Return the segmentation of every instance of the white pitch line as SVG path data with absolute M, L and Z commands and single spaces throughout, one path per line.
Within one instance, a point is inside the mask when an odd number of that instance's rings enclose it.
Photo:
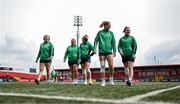
M 135 103 L 143 99 L 144 98 L 151 96 L 154 96 L 159 94 L 163 92 L 169 91 L 175 89 L 180 88 L 180 85 L 177 86 L 165 89 L 158 90 L 154 91 L 144 94 L 130 97 L 122 99 L 122 101 L 130 103 Z
M 140 101 L 141 102 L 135 103 L 135 104 L 177 104 L 178 103 L 162 102 L 162 101 L 159 101 L 159 102 L 147 102 L 147 101 Z M 127 103 L 130 104 L 130 103 Z M 133 104 L 134 104 L 134 103 Z
M 153 96 L 154 96 L 163 92 L 175 89 L 180 88 L 180 85 L 178 86 L 165 89 L 158 90 L 154 91 L 144 94 L 130 97 L 118 100 L 110 99 L 93 98 L 77 97 L 73 97 L 57 96 L 51 96 L 45 95 L 29 94 L 13 93 L 6 93 L 0 92 L 0 95 L 3 96 L 11 96 L 26 97 L 38 98 L 47 99 L 52 99 L 67 100 L 83 101 L 94 102 L 109 103 L 113 104 L 112 103 L 116 104 L 120 104 L 124 103 L 123 104 L 127 103 L 130 104 L 130 103 L 137 104 L 153 104 L 151 103 L 156 104 L 164 104 L 164 102 L 160 103 L 162 102 L 153 102 L 139 101 L 142 99 L 146 97 Z M 169 102 L 168 104 L 170 104 Z
M 43 95 L 31 94 L 27 94 L 13 93 L 4 93 L 0 92 L 0 95 L 5 96 L 11 96 L 26 97 L 38 98 L 47 99 L 55 99 L 64 100 L 68 100 L 83 101 L 96 102 L 111 103 L 115 103 L 119 104 L 119 100 L 114 100 L 106 99 L 92 98 L 78 97 L 71 97 L 57 96 L 53 96 Z

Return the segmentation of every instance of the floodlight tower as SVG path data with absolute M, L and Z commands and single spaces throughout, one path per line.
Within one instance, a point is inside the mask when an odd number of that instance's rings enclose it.
M 77 38 L 77 46 L 79 46 L 79 39 L 80 35 L 79 30 L 79 26 L 82 26 L 82 16 L 74 16 L 74 26 L 77 26 L 77 34 L 76 32 Z

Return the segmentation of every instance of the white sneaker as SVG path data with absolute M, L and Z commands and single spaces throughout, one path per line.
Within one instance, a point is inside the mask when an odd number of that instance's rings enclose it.
M 86 81 L 85 79 L 84 84 L 87 85 L 87 80 Z
M 101 86 L 105 86 L 105 83 L 101 83 Z
M 75 85 L 79 84 L 78 83 L 77 79 L 75 79 Z
M 115 85 L 114 84 L 113 78 L 109 78 L 109 81 L 111 85 Z
M 72 82 L 73 86 L 75 83 L 73 80 Z
M 114 83 L 113 79 L 110 79 L 110 84 L 113 85 L 114 85 Z
M 74 79 L 72 82 L 73 85 L 76 85 L 76 83 Z
M 103 80 L 101 84 L 101 86 L 105 86 L 106 84 L 105 85 L 105 80 Z
M 44 83 L 49 84 L 51 83 L 51 80 L 45 80 L 47 81 Z

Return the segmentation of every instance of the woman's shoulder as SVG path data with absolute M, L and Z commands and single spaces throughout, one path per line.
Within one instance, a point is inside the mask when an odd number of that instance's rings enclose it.
M 103 30 L 99 30 L 97 34 L 99 34 L 103 33 Z
M 110 30 L 108 31 L 112 34 L 115 34 Z
M 85 44 L 83 43 L 83 42 L 79 44 L 81 45 Z
M 71 45 L 67 47 L 67 49 L 71 48 Z
M 120 36 L 120 40 L 124 39 L 125 38 L 124 34 L 121 38 Z
M 103 29 L 102 29 L 97 32 L 103 32 L 105 30 Z
M 44 42 L 40 44 L 40 47 L 44 45 Z
M 49 41 L 48 43 L 51 45 L 53 45 L 52 42 Z
M 135 39 L 134 36 L 130 35 L 130 38 Z
M 89 45 L 93 45 L 88 41 L 87 44 Z

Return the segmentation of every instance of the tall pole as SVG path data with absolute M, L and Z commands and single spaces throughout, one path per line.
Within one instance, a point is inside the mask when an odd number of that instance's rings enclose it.
M 77 35 L 76 33 L 77 37 L 77 46 L 79 46 L 79 39 L 80 37 L 79 26 L 77 26 Z
M 77 26 L 77 34 L 76 32 L 77 40 L 77 46 L 79 46 L 79 39 L 80 37 L 79 26 L 82 26 L 82 16 L 74 16 L 74 26 Z
M 158 65 L 156 63 L 156 56 L 154 56 L 154 65 Z

